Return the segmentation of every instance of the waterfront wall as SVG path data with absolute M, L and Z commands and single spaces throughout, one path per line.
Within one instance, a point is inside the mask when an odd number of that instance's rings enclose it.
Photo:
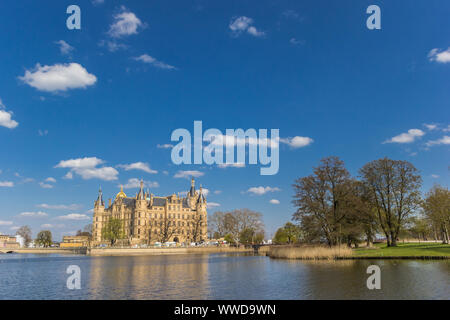
M 215 253 L 219 253 L 221 252 L 226 253 L 253 252 L 253 248 L 249 248 L 217 247 L 202 247 L 198 248 L 195 247 L 191 248 L 93 248 L 88 250 L 88 254 L 96 256 L 100 256 L 104 255 L 109 256 L 119 255 L 117 256 L 136 255 L 152 255 L 175 254 L 194 254 Z
M 21 248 L 5 250 L 0 250 L 5 252 L 8 251 L 12 251 L 15 253 L 22 253 L 43 254 L 53 254 L 51 253 L 58 254 L 86 254 L 87 249 L 84 247 L 80 247 L 76 248 Z

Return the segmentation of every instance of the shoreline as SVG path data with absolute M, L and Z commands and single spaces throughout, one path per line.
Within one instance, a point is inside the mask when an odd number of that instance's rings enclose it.
M 210 247 L 192 248 L 88 248 L 84 247 L 84 248 L 35 248 L 11 249 L 5 249 L 0 251 L 0 254 L 73 254 L 80 254 L 90 256 L 114 256 L 161 255 L 186 254 L 196 254 L 219 253 L 249 253 L 253 252 L 253 248 Z

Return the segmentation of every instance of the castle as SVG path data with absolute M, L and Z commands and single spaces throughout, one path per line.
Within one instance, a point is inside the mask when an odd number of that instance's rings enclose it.
M 122 223 L 122 241 L 130 245 L 141 244 L 153 244 L 157 242 L 173 242 L 189 244 L 191 242 L 199 242 L 207 239 L 207 220 L 206 199 L 203 194 L 201 185 L 199 191 L 196 190 L 194 178 L 192 178 L 190 188 L 185 198 L 175 194 L 164 197 L 159 197 L 144 191 L 144 185 L 141 179 L 139 192 L 133 197 L 128 197 L 124 192 L 122 187 L 112 203 L 110 198 L 106 208 L 101 189 L 94 205 L 93 224 L 93 237 L 94 245 L 108 242 L 104 235 L 104 228 L 108 225 L 108 221 L 113 217 Z

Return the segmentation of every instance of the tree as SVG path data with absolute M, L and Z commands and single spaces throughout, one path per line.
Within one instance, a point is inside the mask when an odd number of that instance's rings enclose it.
M 429 219 L 425 217 L 412 217 L 410 220 L 410 226 L 408 229 L 409 234 L 414 238 L 421 239 L 425 241 L 427 240 L 428 235 L 432 234 L 432 227 L 431 227 Z
M 426 215 L 432 223 L 436 232 L 441 234 L 441 238 L 443 243 L 449 243 L 450 217 L 450 194 L 449 190 L 441 186 L 436 185 L 428 192 L 425 200 L 422 206 Z
M 235 242 L 234 238 L 231 234 L 227 234 L 224 236 L 224 240 L 229 243 L 231 244 L 235 244 Z
M 78 230 L 76 234 L 76 236 L 87 236 L 89 239 L 90 241 L 92 238 L 92 224 L 87 224 L 89 225 L 84 226 L 83 230 Z
M 49 247 L 52 243 L 52 235 L 50 231 L 48 230 L 45 230 L 41 231 L 37 234 L 36 243 L 45 247 Z
M 273 242 L 276 244 L 285 244 L 289 243 L 287 234 L 285 229 L 283 228 L 285 227 L 282 227 L 277 230 L 273 239 Z
M 400 161 L 384 158 L 367 163 L 360 170 L 362 180 L 370 195 L 370 201 L 375 209 L 378 221 L 381 228 L 386 237 L 388 246 L 396 246 L 399 233 L 404 226 L 407 218 L 419 207 L 421 201 L 420 196 L 421 177 L 418 174 L 418 170 L 410 163 L 406 161 Z
M 32 234 L 31 230 L 29 226 L 22 226 L 16 231 L 16 235 L 19 235 L 23 237 L 24 239 L 24 244 L 26 248 L 28 245 L 32 240 Z
M 192 214 L 192 216 L 189 222 L 188 222 L 190 229 L 189 227 L 190 238 L 194 241 L 192 242 L 197 242 L 201 240 L 202 236 L 202 232 L 204 220 L 202 215 L 200 214 Z
M 279 228 L 275 234 L 273 241 L 277 244 L 292 244 L 298 242 L 301 238 L 302 232 L 300 227 L 290 222 L 287 222 L 283 227 Z
M 224 216 L 225 218 L 225 213 L 220 211 L 216 211 L 215 213 L 208 218 L 208 225 L 209 233 L 214 235 L 214 238 L 219 238 L 224 237 L 226 233 L 225 226 L 225 221 Z
M 247 245 L 252 244 L 257 244 L 261 243 L 264 239 L 264 232 L 260 231 L 258 233 L 255 229 L 251 228 L 246 228 L 241 231 L 240 236 L 240 240 L 239 238 L 240 243 Z
M 321 160 L 320 165 L 314 169 L 313 175 L 297 179 L 293 186 L 295 191 L 293 203 L 297 208 L 296 212 L 293 215 L 293 220 L 300 222 L 304 231 L 308 234 L 308 238 L 312 240 L 315 239 L 321 241 L 323 238 L 331 246 L 341 242 L 342 238 L 342 225 L 345 221 L 352 198 L 353 191 L 353 184 L 350 178 L 349 172 L 345 169 L 343 161 L 336 157 L 329 157 Z
M 208 220 L 212 230 L 209 230 L 216 236 L 223 237 L 226 235 L 233 238 L 233 241 L 227 241 L 231 243 L 239 243 L 242 231 L 248 228 L 253 230 L 258 237 L 264 237 L 264 225 L 262 221 L 262 214 L 248 209 L 238 209 L 227 212 L 215 212 Z
M 105 225 L 102 230 L 102 238 L 109 241 L 110 241 L 111 246 L 115 244 L 117 240 L 122 239 L 126 236 L 125 235 L 123 225 L 121 220 L 117 218 L 111 217 L 105 224 Z

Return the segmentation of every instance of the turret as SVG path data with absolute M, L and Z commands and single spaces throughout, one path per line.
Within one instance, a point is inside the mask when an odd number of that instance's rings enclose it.
M 196 195 L 195 185 L 195 181 L 193 177 L 192 176 L 191 182 L 191 186 L 190 190 L 188 194 L 191 197 L 195 197 Z
M 198 199 L 196 205 L 197 210 L 198 212 L 206 210 L 206 199 L 203 193 L 202 186 L 200 186 L 199 194 Z
M 145 207 L 147 203 L 146 200 L 146 196 L 144 190 L 144 185 L 143 180 L 141 180 L 140 185 L 140 189 L 138 194 L 137 195 L 136 200 L 137 198 L 136 205 L 139 208 L 143 208 Z
M 140 185 L 140 190 L 137 197 L 138 200 L 145 200 L 146 198 L 143 186 L 144 186 L 143 181 L 144 180 L 141 180 Z
M 98 197 L 96 201 L 95 202 L 95 207 L 99 207 L 103 206 L 104 208 L 104 202 L 102 196 L 102 191 L 100 186 Z

